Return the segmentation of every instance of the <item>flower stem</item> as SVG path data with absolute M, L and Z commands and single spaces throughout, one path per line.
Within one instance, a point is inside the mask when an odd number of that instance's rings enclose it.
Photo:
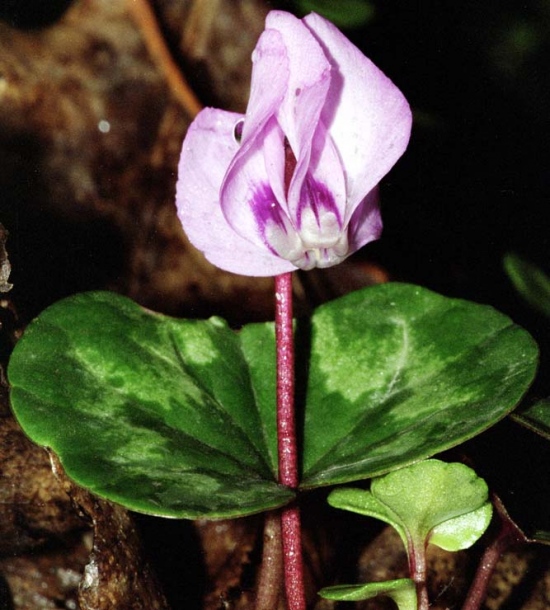
M 294 399 L 294 382 L 295 378 L 292 312 L 292 276 L 290 272 L 275 277 L 275 311 L 277 370 L 277 423 L 279 483 L 293 489 L 298 488 L 298 467 Z M 282 509 L 281 519 L 285 587 L 289 610 L 306 610 L 303 571 L 300 515 L 298 506 L 293 504 Z
M 298 472 L 294 404 L 294 356 L 292 310 L 292 277 L 289 272 L 275 277 L 275 314 L 277 361 L 277 419 L 279 482 L 284 485 L 294 489 L 298 487 Z

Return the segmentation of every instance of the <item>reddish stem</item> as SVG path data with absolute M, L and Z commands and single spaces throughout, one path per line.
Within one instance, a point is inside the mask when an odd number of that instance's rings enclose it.
M 292 275 L 287 273 L 275 277 L 275 314 L 277 361 L 277 422 L 279 482 L 295 490 L 298 486 L 298 466 L 294 401 L 294 381 L 295 377 L 292 311 Z M 306 610 L 303 571 L 300 515 L 298 507 L 294 504 L 283 509 L 281 515 L 282 536 L 285 586 L 289 610 Z
M 301 526 L 299 508 L 295 505 L 283 509 L 281 515 L 284 572 L 285 586 L 288 608 L 290 610 L 305 610 L 306 606 L 305 595 L 302 552 L 301 533 Z
M 277 357 L 277 414 L 278 448 L 279 480 L 281 484 L 295 489 L 298 485 L 298 470 L 294 408 L 294 355 L 292 309 L 292 279 L 291 272 L 275 277 L 275 314 Z
M 430 604 L 429 603 L 426 581 L 426 550 L 423 544 L 416 545 L 410 538 L 408 543 L 409 549 L 408 555 L 409 557 L 409 569 L 412 580 L 415 582 L 417 597 L 417 610 L 428 610 Z
M 462 610 L 479 610 L 484 602 L 491 577 L 502 554 L 513 545 L 532 542 L 525 535 L 516 523 L 512 520 L 498 496 L 493 494 L 493 505 L 499 522 L 499 528 L 486 547 L 479 564 L 476 574 L 465 601 Z
M 507 548 L 508 544 L 504 530 L 501 530 L 500 534 L 488 545 L 484 551 L 477 570 L 475 578 L 470 588 L 463 606 L 463 610 L 479 610 L 485 599 L 490 579 L 499 560 L 503 552 Z

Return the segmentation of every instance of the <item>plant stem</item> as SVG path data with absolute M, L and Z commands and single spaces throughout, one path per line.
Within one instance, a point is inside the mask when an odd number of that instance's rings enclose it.
M 475 577 L 469 590 L 464 604 L 462 610 L 476 610 L 480 608 L 486 596 L 489 582 L 497 563 L 503 551 L 507 545 L 499 535 L 491 544 L 487 546 L 483 554 L 477 569 Z
M 416 582 L 417 604 L 417 610 L 428 610 L 430 605 L 428 595 L 427 586 L 425 581 L 420 582 Z
M 487 545 L 479 563 L 475 577 L 469 590 L 464 604 L 462 610 L 478 610 L 485 600 L 490 579 L 499 560 L 503 552 L 513 545 L 520 543 L 528 543 L 530 541 L 510 517 L 498 496 L 493 495 L 493 504 L 500 523 L 497 533 L 493 535 L 491 542 Z
M 294 400 L 294 382 L 295 378 L 292 309 L 292 276 L 290 272 L 275 277 L 275 311 L 277 370 L 277 423 L 279 483 L 295 490 L 298 486 L 298 466 Z M 289 610 L 305 610 L 306 606 L 303 573 L 300 515 L 297 505 L 293 504 L 282 509 L 281 519 L 285 588 Z
M 428 610 L 429 606 L 429 602 L 426 581 L 426 559 L 425 548 L 422 546 L 416 546 L 411 540 L 409 543 L 409 569 L 411 577 L 415 583 L 417 596 L 417 610 Z
M 284 573 L 285 586 L 288 608 L 290 610 L 305 610 L 306 606 L 303 569 L 300 515 L 298 505 L 293 505 L 282 509 L 281 517 Z
M 257 588 L 256 602 L 255 610 L 274 610 L 278 608 L 282 592 L 283 570 L 281 519 L 279 512 L 275 511 L 269 511 L 265 515 L 263 538 L 263 549 L 261 567 Z
M 284 485 L 296 490 L 298 484 L 298 472 L 294 406 L 294 355 L 292 309 L 292 277 L 290 273 L 286 273 L 275 278 L 275 314 L 277 361 L 277 422 L 279 482 Z

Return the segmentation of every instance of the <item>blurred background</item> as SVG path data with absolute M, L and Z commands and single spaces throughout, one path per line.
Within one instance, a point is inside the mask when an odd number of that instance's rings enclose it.
M 223 1 L 159 0 L 150 3 L 174 59 L 202 104 L 244 110 L 250 69 L 249 56 L 268 9 L 280 7 L 301 14 L 313 9 L 326 14 L 345 30 L 348 36 L 400 86 L 414 108 L 415 126 L 409 150 L 383 184 L 385 230 L 381 242 L 368 246 L 359 257 L 377 263 L 394 278 L 416 282 L 448 294 L 490 303 L 522 315 L 502 268 L 503 254 L 514 250 L 548 270 L 548 170 L 550 83 L 548 64 L 550 49 L 550 2 L 544 1 L 488 0 L 482 3 L 426 0 L 417 4 L 353 0 L 265 2 L 250 0 Z M 174 277 L 167 278 L 166 259 L 181 252 L 164 252 L 159 216 L 170 216 L 163 224 L 176 223 L 170 213 L 178 146 L 190 117 L 182 107 L 176 108 L 160 63 L 144 48 L 147 32 L 135 17 L 137 2 L 2 1 L 1 5 L 0 150 L 1 219 L 11 235 L 9 246 L 15 288 L 33 313 L 61 294 L 107 284 L 135 293 L 160 308 L 177 312 L 192 295 L 183 294 L 147 295 L 147 285 L 129 286 L 133 281 L 162 285 L 155 275 L 178 285 Z M 136 240 L 142 249 L 154 249 L 157 259 L 136 261 Z M 196 301 L 224 300 L 214 289 Z
M 234 324 L 271 317 L 271 281 L 237 277 L 212 268 L 188 243 L 178 223 L 173 202 L 178 157 L 184 135 L 198 103 L 239 111 L 246 109 L 250 71 L 250 55 L 269 9 L 280 8 L 302 15 L 313 9 L 330 18 L 403 90 L 415 113 L 410 148 L 382 184 L 384 232 L 381 240 L 364 248 L 341 267 L 298 276 L 296 286 L 299 312 L 355 288 L 388 278 L 421 284 L 444 294 L 493 305 L 530 331 L 542 347 L 541 369 L 530 400 L 549 396 L 550 325 L 546 316 L 532 308 L 516 291 L 503 269 L 503 256 L 513 251 L 549 273 L 550 131 L 550 0 L 486 0 L 401 2 L 393 0 L 115 0 L 0 0 L 0 222 L 10 234 L 6 246 L 11 265 L 10 310 L 21 326 L 55 300 L 82 290 L 107 289 L 118 291 L 157 311 L 188 316 L 224 315 Z M 508 421 L 464 449 L 479 462 L 510 501 L 549 512 L 548 442 Z

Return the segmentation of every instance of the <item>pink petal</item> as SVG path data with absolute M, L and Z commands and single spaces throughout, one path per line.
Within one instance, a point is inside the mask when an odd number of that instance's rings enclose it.
M 179 164 L 176 200 L 178 216 L 191 243 L 205 254 L 206 258 L 216 266 L 231 272 L 253 276 L 270 276 L 294 270 L 295 266 L 273 254 L 264 246 L 254 244 L 237 234 L 225 219 L 220 203 L 220 188 L 227 169 L 239 146 L 234 137 L 234 126 L 243 115 L 207 108 L 200 113 L 190 127 L 185 139 Z
M 281 35 L 273 30 L 266 30 L 261 35 L 253 55 L 254 62 L 251 85 L 251 94 L 245 118 L 240 146 L 235 149 L 235 155 L 229 166 L 221 190 L 221 203 L 226 217 L 236 231 L 242 235 L 259 243 L 257 235 L 254 212 L 250 205 L 245 205 L 245 201 L 250 201 L 249 194 L 259 183 L 278 182 L 282 184 L 283 179 L 281 167 L 272 168 L 281 174 L 268 176 L 263 161 L 262 147 L 269 132 L 275 128 L 274 119 L 286 92 L 288 79 L 288 60 Z
M 312 143 L 329 88 L 331 67 L 320 45 L 303 22 L 289 13 L 281 11 L 273 11 L 268 14 L 265 27 L 279 32 L 288 57 L 289 75 L 286 93 L 277 116 L 280 125 L 292 149 L 297 161 L 295 172 L 288 193 L 288 204 L 291 215 L 296 213 L 302 185 L 309 167 Z
M 409 140 L 412 120 L 410 109 L 406 100 L 397 87 L 368 59 L 329 22 L 313 13 L 304 18 L 304 22 L 318 40 L 332 66 L 331 84 L 321 119 L 327 127 L 338 150 L 346 174 L 348 205 L 346 221 L 350 218 L 354 210 L 392 167 L 405 150 Z
M 329 133 L 321 121 L 318 125 L 312 144 L 312 152 L 308 171 L 315 181 L 324 185 L 331 194 L 336 208 L 336 212 L 343 225 L 346 213 L 347 190 L 345 179 L 345 171 L 342 166 L 338 152 Z
M 241 146 L 231 163 L 221 190 L 221 204 L 226 217 L 236 232 L 258 245 L 265 243 L 265 235 L 258 231 L 259 212 L 254 203 L 255 195 L 269 184 L 282 211 L 290 224 L 296 225 L 296 214 L 300 200 L 301 188 L 310 165 L 313 140 L 329 84 L 330 68 L 318 43 L 301 21 L 289 14 L 275 11 L 270 13 L 266 21 L 266 29 L 261 36 L 253 54 L 254 63 L 250 98 L 244 124 Z M 286 136 L 297 158 L 297 163 L 287 199 L 284 182 L 284 140 Z M 318 150 L 314 162 L 317 166 L 320 158 L 326 159 L 330 152 Z M 338 157 L 332 153 L 338 164 Z
M 351 218 L 348 228 L 348 235 L 350 254 L 356 251 L 366 244 L 379 238 L 382 232 L 382 222 L 379 205 L 379 189 L 377 185 L 364 199 L 356 208 Z
M 252 54 L 253 67 L 251 78 L 251 88 L 242 136 L 241 145 L 242 155 L 246 152 L 249 146 L 255 141 L 269 119 L 275 116 L 286 94 L 289 77 L 289 62 L 287 53 L 280 33 L 273 30 L 265 30 L 261 35 Z
M 281 11 L 271 11 L 266 18 L 266 31 L 276 31 L 279 35 L 287 57 L 289 73 L 284 97 L 277 118 L 295 153 L 299 153 L 301 141 L 305 137 L 311 138 L 317 124 L 330 82 L 330 66 L 321 47 L 309 30 L 301 21 L 289 13 Z
M 269 183 L 277 200 L 288 215 L 288 206 L 286 205 L 285 180 L 285 146 L 284 141 L 285 135 L 276 121 L 263 135 L 263 148 L 264 160 L 266 172 L 269 177 Z
M 249 241 L 261 247 L 265 247 L 265 240 L 260 228 L 262 226 L 261 217 L 263 209 L 261 203 L 265 199 L 263 195 L 273 182 L 280 188 L 283 181 L 274 179 L 284 171 L 275 155 L 271 161 L 272 165 L 268 171 L 262 143 L 273 141 L 273 148 L 279 140 L 276 134 L 278 126 L 273 118 L 265 129 L 258 134 L 258 145 L 250 147 L 245 155 L 240 155 L 238 164 L 233 164 L 222 185 L 220 193 L 222 210 L 233 230 Z M 273 203 L 286 216 L 286 206 L 282 205 L 273 197 Z

